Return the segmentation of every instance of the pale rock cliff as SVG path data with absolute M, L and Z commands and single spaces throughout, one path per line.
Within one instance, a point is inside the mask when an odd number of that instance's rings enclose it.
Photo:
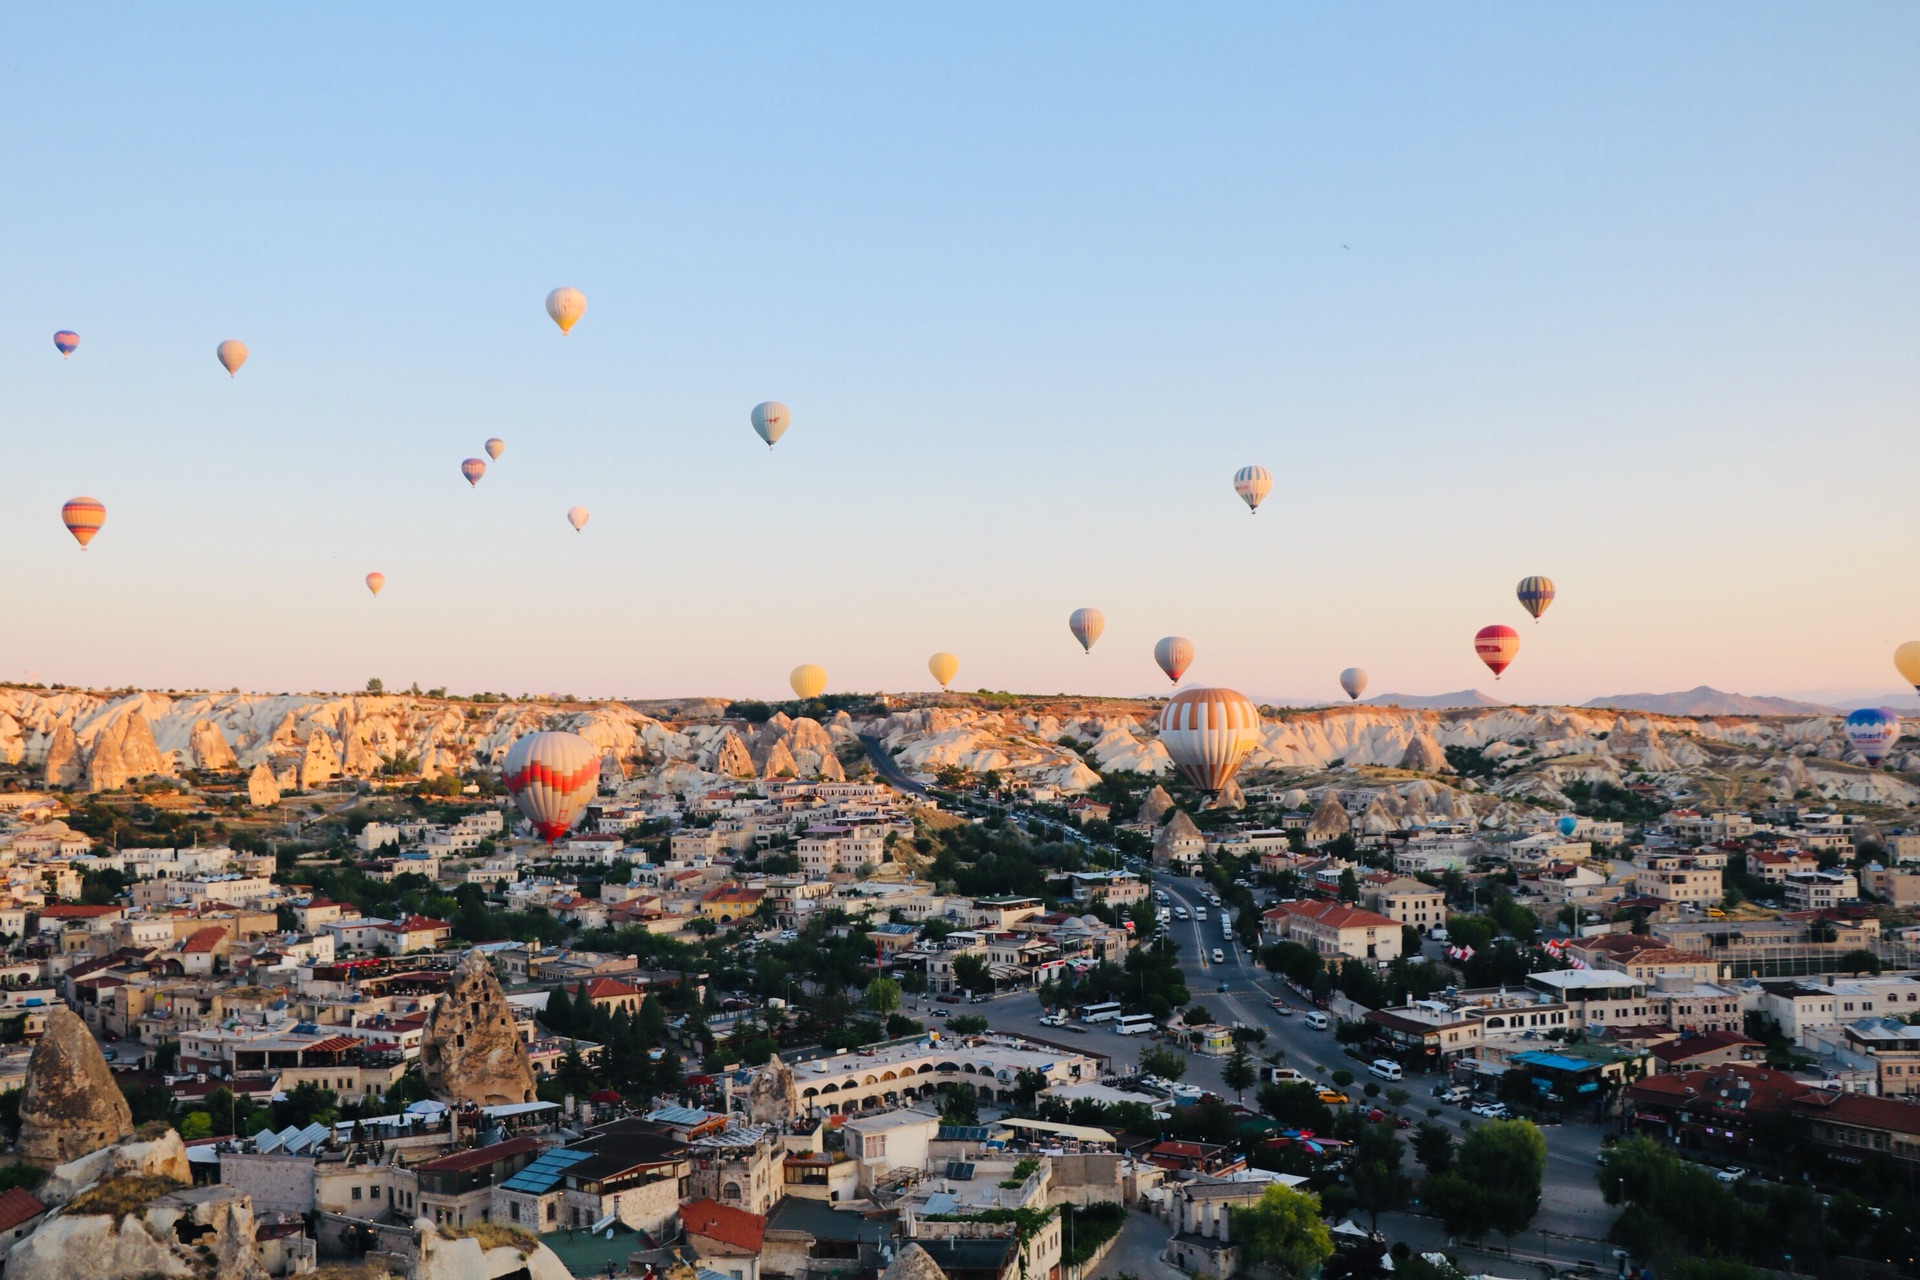
M 133 1130 L 130 1108 L 84 1020 L 65 1008 L 55 1008 L 48 1014 L 45 1031 L 29 1058 L 20 1110 L 20 1153 L 24 1161 L 44 1167 L 63 1164 L 127 1137 Z
M 534 1101 L 535 1084 L 526 1047 L 518 1034 L 500 984 L 485 953 L 472 949 L 462 959 L 442 1000 L 430 1011 L 424 1032 L 420 1057 L 425 1084 L 436 1098 L 451 1105 L 467 1102 L 485 1106 Z

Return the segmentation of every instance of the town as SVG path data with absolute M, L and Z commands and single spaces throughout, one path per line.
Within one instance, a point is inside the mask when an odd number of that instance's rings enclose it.
M 1261 770 L 1212 803 L 1169 770 L 971 769 L 939 751 L 966 721 L 899 707 L 716 706 L 609 741 L 578 813 L 550 843 L 535 838 L 482 757 L 431 778 L 354 745 L 388 700 L 364 698 L 336 734 L 283 717 L 245 764 L 210 721 L 170 760 L 138 707 L 103 703 L 86 741 L 42 732 L 3 793 L 0 1120 L 13 1147 L 0 1223 L 17 1274 L 59 1257 L 114 1257 L 113 1275 L 208 1251 L 248 1275 L 297 1275 L 374 1260 L 398 1274 L 1007 1280 L 1166 1272 L 1461 1276 L 1538 1263 L 1560 1272 L 1715 1265 L 1719 1277 L 1853 1265 L 1908 1269 L 1911 1178 L 1920 1160 L 1920 836 L 1889 821 L 1888 806 L 1773 799 L 1742 808 L 1693 804 L 1685 770 L 1566 789 L 1562 806 L 1462 791 L 1490 752 L 1409 746 L 1398 769 Z M 1110 720 L 1078 742 L 1154 744 Z M 1427 718 L 1422 735 L 1459 736 L 1475 717 Z M 632 714 L 515 708 L 527 717 Z

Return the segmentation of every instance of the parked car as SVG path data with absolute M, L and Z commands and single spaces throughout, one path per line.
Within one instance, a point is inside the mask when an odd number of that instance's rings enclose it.
M 1504 1103 L 1496 1102 L 1477 1103 L 1470 1108 L 1471 1114 L 1484 1118 L 1493 1119 L 1503 1119 L 1508 1117 L 1510 1113 Z
M 961 997 L 953 994 L 947 994 L 936 997 L 937 1001 L 944 1004 L 958 1004 L 962 1002 Z
M 1329 1106 L 1337 1106 L 1350 1104 L 1351 1099 L 1345 1093 L 1330 1089 L 1321 1089 L 1318 1094 L 1319 1100 Z
M 1717 1180 L 1725 1184 L 1731 1184 L 1736 1183 L 1748 1175 L 1746 1169 L 1739 1167 L 1727 1167 L 1716 1172 L 1715 1176 Z
M 1403 1129 L 1411 1127 L 1411 1121 L 1402 1116 L 1376 1108 L 1367 1113 L 1366 1120 L 1371 1124 L 1390 1123 L 1396 1128 Z

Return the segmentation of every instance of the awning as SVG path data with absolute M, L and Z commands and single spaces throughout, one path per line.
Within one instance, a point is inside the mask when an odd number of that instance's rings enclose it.
M 1023 1119 L 1008 1119 L 998 1122 L 1006 1127 L 1025 1129 L 1049 1133 L 1082 1141 L 1110 1145 L 1114 1144 L 1115 1138 L 1110 1132 L 1097 1128 L 1037 1120 Z

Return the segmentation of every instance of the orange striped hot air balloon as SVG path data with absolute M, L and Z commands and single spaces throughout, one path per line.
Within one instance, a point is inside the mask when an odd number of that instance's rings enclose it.
M 365 578 L 366 585 L 372 594 L 377 596 L 385 584 L 385 577 L 383 573 L 376 571 L 367 574 Z
M 569 830 L 587 802 L 597 794 L 602 753 L 583 737 L 569 732 L 546 731 L 529 734 L 517 740 L 508 751 L 503 770 L 503 784 L 541 838 L 551 845 Z
M 106 512 L 103 504 L 94 498 L 82 496 L 71 499 L 64 504 L 62 510 L 62 520 L 68 530 L 85 550 L 104 523 Z
M 1172 682 L 1177 683 L 1193 660 L 1194 648 L 1190 640 L 1180 636 L 1169 636 L 1161 639 L 1155 646 L 1155 660 Z
M 1170 699 L 1160 715 L 1159 738 L 1176 765 L 1196 787 L 1212 796 L 1224 788 L 1251 750 L 1259 744 L 1261 720 L 1256 707 L 1240 693 L 1226 688 L 1200 688 L 1183 691 Z
M 1517 654 L 1519 643 L 1518 633 L 1511 628 L 1501 625 L 1489 625 L 1477 632 L 1474 641 L 1475 652 L 1498 679 Z

